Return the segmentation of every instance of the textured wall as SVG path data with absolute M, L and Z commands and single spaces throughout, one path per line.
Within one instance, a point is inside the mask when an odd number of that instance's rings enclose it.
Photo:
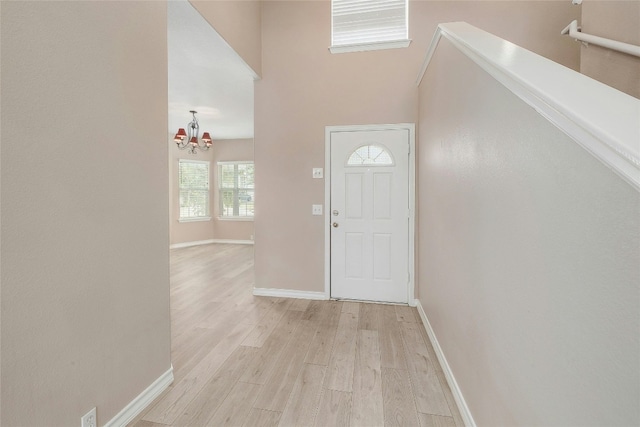
M 77 426 L 82 415 L 96 405 L 100 425 L 111 419 L 170 367 L 170 350 L 167 153 L 166 148 L 167 110 L 166 4 L 162 2 L 1 2 L 1 115 L 2 247 L 1 270 L 1 384 L 2 426 Z
M 256 183 L 260 201 L 256 207 L 256 250 L 255 255 L 257 287 L 291 289 L 320 292 L 324 290 L 324 217 L 311 216 L 311 205 L 324 201 L 324 182 L 311 177 L 311 168 L 324 166 L 324 126 L 336 125 L 417 122 L 418 96 L 415 81 L 426 51 L 438 23 L 463 20 L 521 45 L 575 69 L 579 66 L 579 48 L 573 41 L 560 35 L 559 31 L 568 21 L 579 18 L 579 8 L 572 7 L 570 2 L 544 1 L 412 1 L 410 5 L 410 37 L 413 41 L 409 48 L 331 55 L 328 50 L 330 42 L 330 1 L 263 1 L 262 6 L 262 80 L 256 82 L 255 103 L 255 145 Z
M 640 194 L 632 187 L 470 61 L 443 39 L 420 87 L 419 156 L 419 219 L 420 223 L 419 296 L 477 425 L 528 425 L 565 426 L 639 425 L 640 421 L 639 325 L 640 247 Z

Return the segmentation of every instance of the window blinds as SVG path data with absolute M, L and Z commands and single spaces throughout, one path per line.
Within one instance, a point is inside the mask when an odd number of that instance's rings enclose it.
M 209 162 L 181 160 L 179 160 L 179 186 L 180 208 L 180 219 L 201 218 L 209 216 Z
M 407 0 L 332 0 L 332 46 L 338 46 L 408 40 L 407 11 Z
M 254 189 L 254 164 L 251 162 L 232 162 L 228 163 L 220 162 L 218 166 L 219 206 L 220 217 L 253 217 L 255 196 Z

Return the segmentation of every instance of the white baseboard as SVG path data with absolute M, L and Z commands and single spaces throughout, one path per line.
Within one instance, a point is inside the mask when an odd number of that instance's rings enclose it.
M 213 239 L 213 243 L 232 244 L 240 244 L 253 245 L 255 241 L 251 240 L 244 240 L 224 239 Z
M 204 245 L 208 244 L 215 243 L 213 239 L 212 239 L 207 240 L 195 241 L 180 243 L 170 245 L 170 249 L 184 248 L 193 246 Z
M 459 410 L 465 426 L 470 427 L 477 427 L 468 407 L 451 369 L 441 348 L 434 332 L 430 324 L 419 299 L 415 299 L 415 303 L 426 331 L 437 357 L 445 376 Z
M 170 249 L 174 249 L 190 247 L 194 246 L 211 244 L 215 243 L 232 244 L 242 244 L 253 245 L 255 241 L 251 240 L 243 240 L 221 239 L 207 239 L 209 240 L 194 241 L 174 244 L 170 245 Z
M 129 423 L 137 416 L 164 391 L 165 391 L 174 380 L 173 371 L 173 366 L 171 366 L 169 370 L 164 373 L 124 408 L 113 418 L 104 425 L 104 427 L 124 427 Z
M 253 288 L 253 295 L 258 296 L 278 297 L 291 298 L 303 299 L 322 300 L 327 300 L 329 299 L 324 292 L 318 292 L 304 291 L 284 289 L 262 288 Z

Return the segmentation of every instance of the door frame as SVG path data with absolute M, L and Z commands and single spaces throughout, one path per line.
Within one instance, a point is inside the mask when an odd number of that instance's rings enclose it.
M 349 125 L 343 126 L 325 126 L 325 152 L 324 177 L 325 185 L 324 246 L 324 267 L 325 299 L 331 299 L 330 287 L 331 283 L 331 215 L 330 211 L 331 203 L 331 133 L 336 132 L 372 131 L 391 130 L 407 130 L 409 134 L 409 160 L 408 168 L 409 184 L 408 189 L 409 195 L 409 207 L 408 266 L 407 301 L 410 306 L 416 306 L 415 291 L 415 201 L 416 188 L 415 123 L 402 123 L 396 124 Z

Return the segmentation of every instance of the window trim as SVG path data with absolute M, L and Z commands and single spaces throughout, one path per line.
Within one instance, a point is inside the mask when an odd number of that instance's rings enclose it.
M 216 178 L 217 190 L 216 194 L 217 200 L 216 206 L 217 212 L 216 219 L 222 221 L 254 221 L 255 215 L 249 216 L 223 216 L 221 202 L 222 204 L 221 190 L 225 189 L 221 187 L 220 172 L 220 166 L 225 165 L 230 165 L 251 164 L 255 166 L 255 162 L 252 160 L 243 160 L 239 161 L 220 161 L 216 162 Z M 255 197 L 255 182 L 254 184 L 254 188 L 251 189 Z M 255 204 L 254 207 L 255 210 Z
M 411 39 L 407 39 L 403 40 L 399 40 L 371 43 L 356 44 L 344 45 L 333 46 L 329 47 L 329 51 L 333 54 L 356 52 L 380 50 L 388 49 L 405 48 L 409 46 L 412 41 Z
M 179 158 L 178 161 L 178 219 L 178 223 L 198 222 L 211 221 L 211 161 L 197 160 Z M 193 163 L 206 164 L 208 169 L 207 194 L 207 216 L 189 217 L 181 217 L 181 212 L 180 193 L 182 189 L 180 183 L 180 163 Z

